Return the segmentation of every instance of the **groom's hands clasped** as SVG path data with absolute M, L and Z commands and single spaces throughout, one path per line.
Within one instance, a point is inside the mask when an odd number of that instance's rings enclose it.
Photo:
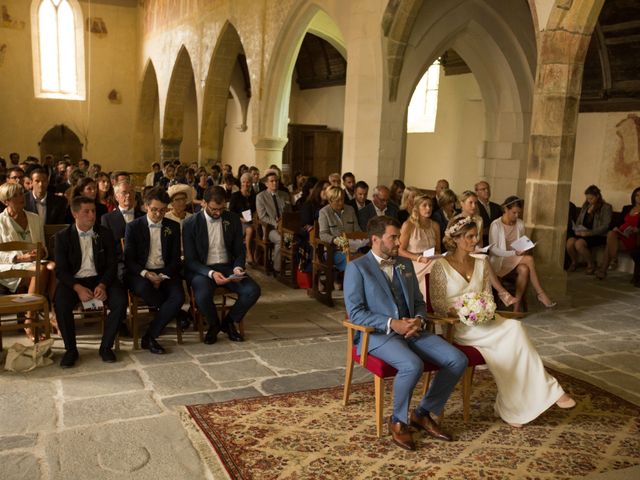
M 415 336 L 419 336 L 421 332 L 421 325 L 422 323 L 420 318 L 411 318 L 403 317 L 403 318 L 391 321 L 391 329 L 400 335 L 406 338 L 410 338 Z

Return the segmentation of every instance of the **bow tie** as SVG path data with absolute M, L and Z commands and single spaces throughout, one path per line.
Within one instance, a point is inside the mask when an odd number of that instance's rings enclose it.
M 383 259 L 379 262 L 380 268 L 384 268 L 389 266 L 393 267 L 394 265 L 395 267 L 396 261 L 395 259 L 386 259 L 388 260 Z
M 160 223 L 149 223 L 149 228 L 162 228 L 162 224 Z
M 82 232 L 79 231 L 79 237 L 82 238 L 87 237 L 91 237 L 93 236 L 93 232 L 92 231 Z
M 130 210 L 121 210 L 121 213 L 124 215 L 132 215 L 134 214 L 134 210 L 132 209 L 128 209 Z

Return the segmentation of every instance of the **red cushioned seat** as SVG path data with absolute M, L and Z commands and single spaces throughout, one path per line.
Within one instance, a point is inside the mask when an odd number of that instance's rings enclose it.
M 384 378 L 394 377 L 397 373 L 397 369 L 396 369 L 379 358 L 369 354 L 367 356 L 367 360 L 365 368 L 375 375 Z M 438 367 L 426 361 L 424 363 L 424 371 L 426 372 L 438 370 Z M 356 346 L 354 346 L 352 350 L 352 355 L 354 363 L 360 363 L 360 355 L 358 355 Z
M 467 346 L 454 343 L 453 345 L 460 350 L 467 356 L 468 360 L 468 365 L 469 367 L 486 364 L 485 360 L 479 350 L 472 346 Z

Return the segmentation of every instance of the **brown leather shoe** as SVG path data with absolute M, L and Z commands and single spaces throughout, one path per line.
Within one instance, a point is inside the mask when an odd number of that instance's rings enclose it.
M 429 414 L 426 416 L 420 416 L 413 412 L 412 411 L 410 418 L 410 424 L 414 427 L 424 430 L 427 434 L 434 438 L 445 441 L 452 441 L 452 436 L 442 430 L 436 422 L 431 418 Z
M 394 423 L 390 416 L 388 424 L 389 430 L 392 437 L 392 441 L 397 445 L 402 448 L 406 450 L 415 450 L 415 445 L 410 431 L 408 426 L 402 422 L 398 422 Z

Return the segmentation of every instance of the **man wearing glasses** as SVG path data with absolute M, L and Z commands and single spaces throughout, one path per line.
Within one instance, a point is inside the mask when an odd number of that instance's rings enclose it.
M 19 167 L 13 167 L 7 170 L 7 182 L 10 183 L 23 185 L 24 181 L 24 177 L 25 175 L 23 170 Z
M 156 340 L 170 321 L 179 316 L 184 300 L 184 293 L 180 274 L 181 266 L 181 239 L 180 224 L 165 217 L 170 199 L 164 188 L 156 187 L 147 192 L 144 200 L 147 214 L 132 221 L 126 225 L 124 258 L 127 284 L 133 293 L 142 298 L 147 304 L 159 308 L 141 341 L 141 347 L 155 354 L 165 354 L 165 350 Z
M 209 327 L 204 342 L 211 345 L 216 342 L 218 332 L 222 330 L 227 334 L 230 340 L 240 342 L 244 340 L 236 327 L 260 296 L 260 288 L 256 282 L 245 274 L 245 251 L 243 229 L 238 215 L 225 210 L 225 190 L 218 186 L 208 188 L 203 195 L 204 207 L 201 212 L 186 219 L 183 225 L 183 240 L 185 260 L 185 277 L 192 287 L 198 307 L 207 320 Z M 238 299 L 220 324 L 218 317 L 213 296 L 215 288 L 223 285 L 230 290 L 238 294 Z

